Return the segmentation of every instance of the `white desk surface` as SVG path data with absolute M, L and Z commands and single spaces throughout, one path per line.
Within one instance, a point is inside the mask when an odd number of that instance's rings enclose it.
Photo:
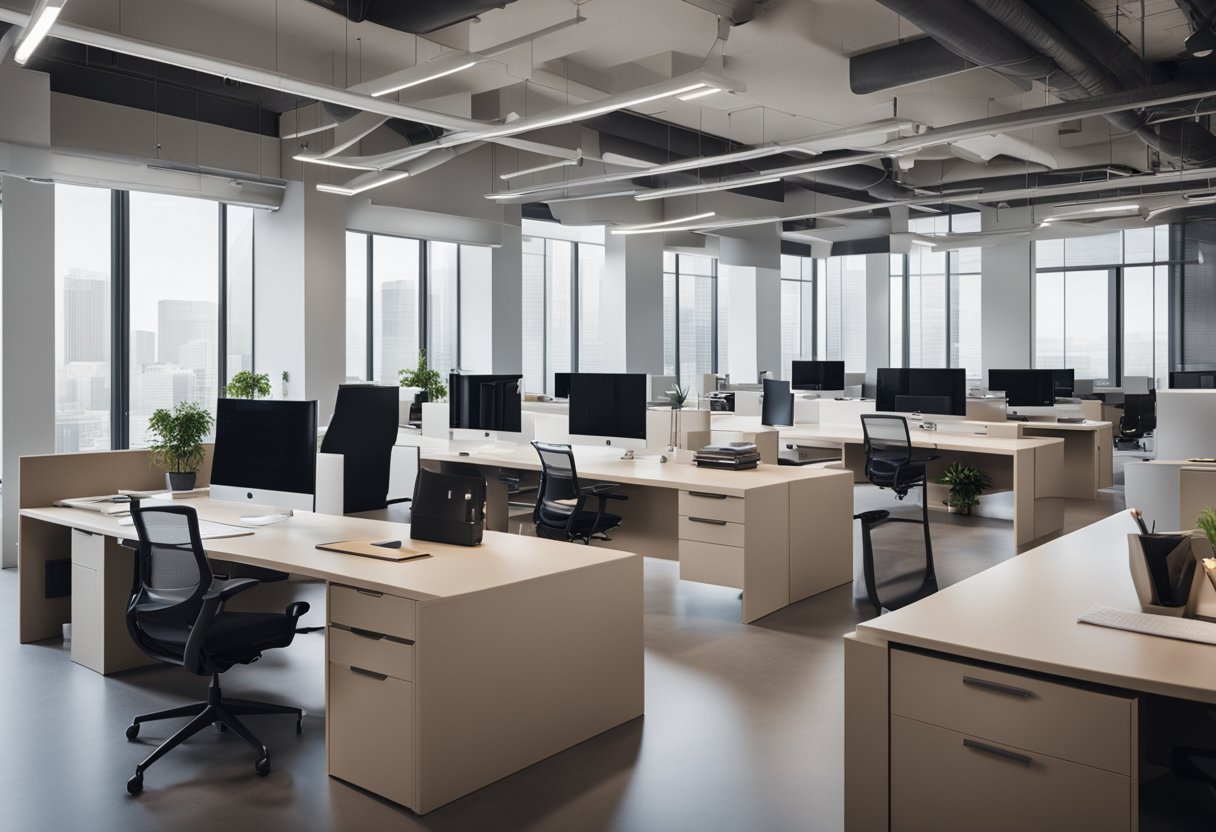
M 624 484 L 687 490 L 706 490 L 731 496 L 743 496 L 750 489 L 782 484 L 797 480 L 853 475 L 843 471 L 799 466 L 758 465 L 755 469 L 740 471 L 700 468 L 691 464 L 674 462 L 660 463 L 656 451 L 636 451 L 639 459 L 621 460 L 621 449 L 612 449 L 574 446 L 576 470 L 581 478 L 616 482 Z M 403 437 L 400 441 L 420 444 L 422 458 L 427 460 L 498 466 L 520 470 L 540 470 L 541 466 L 536 450 L 528 444 L 469 451 L 468 457 L 450 449 L 446 441 Z
M 409 539 L 409 525 L 359 518 L 297 512 L 294 517 L 270 526 L 254 527 L 251 535 L 202 541 L 208 555 L 419 600 L 443 599 L 470 594 L 623 559 L 640 557 L 634 554 L 597 547 L 584 547 L 546 539 L 486 531 L 481 546 L 471 548 Z M 21 510 L 22 516 L 118 538 L 134 538 L 135 530 L 97 512 L 70 508 L 48 507 Z M 433 554 L 431 558 L 393 562 L 315 549 L 316 544 L 357 539 L 400 539 L 404 546 Z M 200 518 L 241 526 L 240 516 L 256 511 L 256 507 L 202 498 L 181 501 L 197 508 Z
M 919 448 L 959 451 L 968 451 L 1001 455 L 1012 455 L 1020 450 L 1042 447 L 1064 441 L 1058 438 L 998 438 L 976 433 L 957 433 L 940 430 L 934 431 L 924 431 L 910 425 L 910 436 L 913 446 Z M 856 427 L 842 424 L 797 424 L 791 427 L 780 427 L 781 442 L 811 441 L 846 443 L 859 443 L 864 440 L 860 422 Z M 743 416 L 714 422 L 714 430 L 745 431 L 755 420 Z
M 1077 623 L 1075 618 L 1095 603 L 1138 612 L 1139 606 L 1129 573 L 1127 535 L 1137 530 L 1128 512 L 1122 512 L 1035 548 L 909 606 L 858 626 L 855 637 L 869 643 L 898 643 L 1095 683 L 1216 704 L 1216 647 Z

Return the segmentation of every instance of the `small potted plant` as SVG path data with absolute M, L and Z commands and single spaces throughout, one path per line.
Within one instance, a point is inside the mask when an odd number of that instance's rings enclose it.
M 671 421 L 669 441 L 669 448 L 673 450 L 680 446 L 682 422 L 681 413 L 688 400 L 690 392 L 690 387 L 682 387 L 677 383 L 673 389 L 665 392 L 671 407 Z
M 289 384 L 290 376 L 288 370 L 283 370 L 281 374 L 281 393 L 283 398 L 286 399 L 289 393 Z
M 418 356 L 418 365 L 413 369 L 399 369 L 399 382 L 401 387 L 419 388 L 420 392 L 416 394 L 413 406 L 411 406 L 411 419 L 413 419 L 415 408 L 419 411 L 419 419 L 422 404 L 428 402 L 441 402 L 447 397 L 447 388 L 440 373 L 427 365 L 426 354 L 425 350 L 420 350 Z
M 224 389 L 225 394 L 230 398 L 237 398 L 254 399 L 270 396 L 271 388 L 268 374 L 259 374 L 246 370 L 235 374 Z
M 153 441 L 149 448 L 151 463 L 166 470 L 166 487 L 172 491 L 189 491 L 195 487 L 198 467 L 204 459 L 203 439 L 210 433 L 213 425 L 213 416 L 199 402 L 184 402 L 178 404 L 173 411 L 158 409 L 152 414 L 148 425 Z
M 949 486 L 950 490 L 944 503 L 951 512 L 969 515 L 978 503 L 981 493 L 992 486 L 992 480 L 986 473 L 972 465 L 956 462 L 949 464 L 936 483 Z

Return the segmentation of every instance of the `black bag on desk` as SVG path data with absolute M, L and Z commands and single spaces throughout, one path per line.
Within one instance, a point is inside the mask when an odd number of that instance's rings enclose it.
M 462 474 L 442 473 L 420 468 L 417 475 L 411 509 L 411 539 L 422 540 L 468 546 L 479 545 L 482 541 L 486 487 L 484 478 Z

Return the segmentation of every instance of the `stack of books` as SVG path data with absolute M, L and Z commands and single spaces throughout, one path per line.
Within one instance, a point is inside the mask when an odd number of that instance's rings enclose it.
M 755 444 L 748 442 L 737 442 L 723 445 L 707 445 L 696 452 L 695 459 L 696 465 L 700 467 L 708 467 L 732 470 L 743 470 L 755 468 L 760 461 L 761 457 Z

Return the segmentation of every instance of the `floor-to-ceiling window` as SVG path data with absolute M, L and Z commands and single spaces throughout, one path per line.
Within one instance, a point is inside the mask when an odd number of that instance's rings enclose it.
M 1044 368 L 1074 368 L 1076 377 L 1114 386 L 1127 376 L 1149 376 L 1164 384 L 1169 370 L 1169 225 L 1158 226 L 1036 242 L 1035 246 L 1034 309 L 1034 366 Z
M 346 377 L 391 385 L 398 382 L 400 371 L 416 368 L 420 352 L 425 352 L 428 366 L 445 377 L 455 369 L 488 372 L 489 311 L 491 303 L 492 254 L 488 247 L 351 231 L 346 233 Z
M 605 253 L 602 228 L 562 228 L 546 222 L 525 221 L 523 244 L 523 360 L 525 389 L 532 392 L 551 394 L 554 389 L 554 374 L 558 372 L 604 372 L 609 366 L 608 347 L 615 321 L 612 315 L 611 288 L 604 279 Z
M 664 374 L 677 376 L 681 385 L 700 390 L 702 375 L 717 372 L 722 351 L 719 341 L 719 327 L 725 329 L 725 313 L 719 310 L 719 282 L 716 257 L 664 252 Z M 728 296 L 729 286 L 723 290 Z
M 60 184 L 56 186 L 55 282 L 56 286 L 56 449 L 63 452 L 147 445 L 147 422 L 153 411 L 194 400 L 213 411 L 222 385 L 233 373 L 253 366 L 254 209 L 183 196 L 119 191 Z
M 792 379 L 792 361 L 797 360 L 808 360 L 813 358 L 815 353 L 815 309 L 814 260 L 809 257 L 790 255 L 781 255 L 781 379 Z
M 109 449 L 111 445 L 112 251 L 112 193 L 105 189 L 58 185 L 55 192 L 56 402 L 55 414 L 56 452 Z
M 817 282 L 817 358 L 821 360 L 844 360 L 846 372 L 862 373 L 866 372 L 866 324 L 867 318 L 866 255 L 843 255 L 830 257 L 820 262 L 820 278 Z
M 889 272 L 890 276 L 889 297 L 888 362 L 886 366 L 893 367 L 903 367 L 905 350 L 904 339 L 906 269 L 907 265 L 906 259 L 903 255 L 891 254 L 889 258 Z

